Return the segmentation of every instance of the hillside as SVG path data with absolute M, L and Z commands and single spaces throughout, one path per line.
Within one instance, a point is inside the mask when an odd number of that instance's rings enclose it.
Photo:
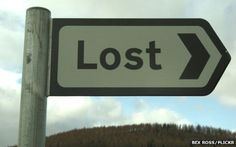
M 212 146 L 235 146 L 236 140 L 236 134 L 226 130 L 211 128 L 212 127 L 190 126 L 185 125 L 181 126 L 178 126 L 174 124 L 142 124 L 138 125 L 134 125 L 118 126 L 106 127 L 86 128 L 77 130 L 77 129 L 57 134 L 47 137 L 46 143 L 46 147 L 178 147 L 205 146 L 203 147 Z M 192 145 L 192 141 L 197 141 L 203 141 L 201 140 L 209 141 L 219 141 L 218 143 L 224 143 L 220 141 L 223 141 L 234 141 L 234 145 Z M 211 142 L 205 142 L 208 143 L 213 143 Z

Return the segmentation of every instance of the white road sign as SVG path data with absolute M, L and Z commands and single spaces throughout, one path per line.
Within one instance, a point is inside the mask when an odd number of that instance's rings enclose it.
M 230 60 L 230 56 L 218 37 L 211 27 L 205 20 L 199 19 L 53 19 L 52 38 L 52 48 L 50 86 L 50 91 L 49 95 L 207 95 L 213 90 L 228 64 Z

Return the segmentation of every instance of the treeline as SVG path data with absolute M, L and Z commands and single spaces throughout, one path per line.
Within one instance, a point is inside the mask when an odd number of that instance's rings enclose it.
M 236 133 L 227 130 L 217 129 L 210 127 L 206 127 L 187 125 L 165 124 L 141 124 L 139 125 L 113 126 L 109 127 L 102 127 L 77 129 L 71 131 L 58 134 L 47 137 L 46 142 L 46 147 L 188 147 L 195 146 L 193 147 L 202 146 L 206 147 L 209 146 L 217 146 L 215 145 L 193 145 L 191 141 L 212 140 L 223 140 L 234 141 L 236 145 Z M 218 145 L 221 146 L 228 146 L 226 145 Z
M 228 146 L 236 146 L 236 132 L 225 130 L 218 128 L 218 129 L 210 127 L 203 127 L 199 125 L 195 126 L 189 125 L 163 124 L 141 124 L 139 125 L 111 126 L 112 127 L 99 127 L 91 128 L 75 129 L 70 131 L 57 134 L 50 136 L 46 138 L 46 147 L 193 147 L 197 147 L 201 146 L 208 147 L 221 146 L 219 147 Z M 192 144 L 192 141 L 203 141 L 201 140 L 208 141 L 234 141 L 234 145 L 197 145 Z M 11 147 L 17 147 L 16 145 Z

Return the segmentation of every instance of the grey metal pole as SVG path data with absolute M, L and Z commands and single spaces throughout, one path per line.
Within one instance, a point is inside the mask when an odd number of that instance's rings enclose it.
M 48 69 L 49 47 L 49 40 L 50 24 L 51 16 L 50 11 L 44 8 L 38 7 L 32 7 L 27 10 L 26 15 L 25 37 L 24 46 L 24 55 L 23 66 L 22 83 L 21 98 L 20 119 L 19 130 L 18 147 L 45 147 L 46 116 L 47 102 L 47 79 Z

